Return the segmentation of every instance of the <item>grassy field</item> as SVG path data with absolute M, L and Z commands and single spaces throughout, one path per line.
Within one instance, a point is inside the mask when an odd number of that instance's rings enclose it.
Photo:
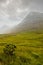
M 16 47 L 15 54 L 15 56 L 13 56 L 14 62 L 11 61 L 11 63 L 9 65 L 43 65 L 43 32 L 24 32 L 16 34 L 0 35 L 0 59 L 1 57 L 4 61 L 8 62 L 7 61 L 6 59 L 8 58 L 4 56 L 3 51 L 4 48 L 6 44 L 12 44 L 16 45 L 17 49 Z M 7 63 L 3 64 L 4 63 L 0 61 L 0 65 L 8 65 Z M 10 59 L 10 58 L 9 57 L 9 59 Z

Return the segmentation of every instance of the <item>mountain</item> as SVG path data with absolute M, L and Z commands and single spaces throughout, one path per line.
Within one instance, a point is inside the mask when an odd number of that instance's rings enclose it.
M 16 32 L 24 31 L 29 30 L 27 31 L 32 30 L 34 31 L 35 30 L 39 30 L 43 29 L 43 13 L 35 12 L 30 12 L 24 19 L 21 23 L 14 28 L 13 29 L 13 30 L 11 31 Z

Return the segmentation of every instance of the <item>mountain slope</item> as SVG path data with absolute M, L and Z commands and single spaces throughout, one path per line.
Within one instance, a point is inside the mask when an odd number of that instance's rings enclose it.
M 43 29 L 43 13 L 34 12 L 30 12 L 30 14 L 28 14 L 24 20 L 17 26 L 14 28 L 13 29 L 14 32 L 26 31 L 26 30 L 30 31 L 28 30 L 39 30 Z

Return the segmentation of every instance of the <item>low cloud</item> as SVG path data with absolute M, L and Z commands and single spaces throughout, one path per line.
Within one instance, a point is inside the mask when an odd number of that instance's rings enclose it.
M 28 15 L 30 12 L 34 11 L 34 12 L 40 12 L 40 13 L 43 13 L 43 0 L 0 0 L 0 25 L 4 25 L 0 27 L 0 31 L 4 30 L 5 29 L 5 27 L 3 27 L 3 26 L 6 26 L 6 29 L 7 29 L 7 27 L 9 28 L 12 28 L 14 26 L 20 23 L 24 18 L 26 15 Z M 6 25 L 7 25 L 7 26 Z M 3 28 L 3 29 L 2 29 Z

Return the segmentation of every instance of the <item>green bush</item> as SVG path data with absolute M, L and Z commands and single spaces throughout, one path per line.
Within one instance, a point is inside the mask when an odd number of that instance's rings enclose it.
M 15 56 L 15 52 L 16 46 L 12 44 L 7 44 L 3 50 L 4 51 L 3 56 L 4 59 L 5 57 L 4 62 L 5 64 L 10 65 L 14 63 Z
M 4 54 L 12 56 L 14 53 L 16 46 L 12 44 L 7 44 L 9 45 L 6 45 L 4 49 L 3 48 Z

